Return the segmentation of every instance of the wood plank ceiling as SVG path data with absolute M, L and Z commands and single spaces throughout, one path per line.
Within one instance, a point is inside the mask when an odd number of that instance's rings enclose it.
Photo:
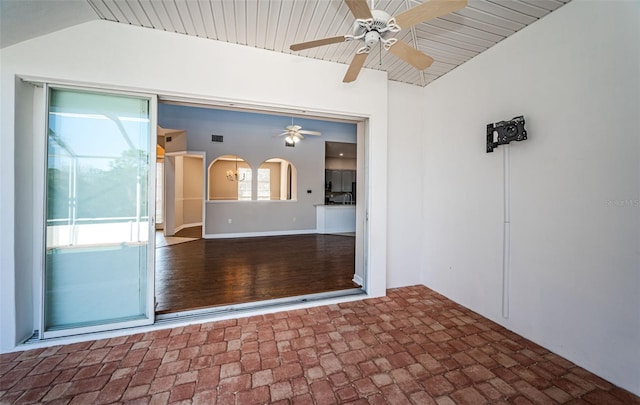
M 101 19 L 200 37 L 345 64 L 345 71 L 355 52 L 362 44 L 358 41 L 350 41 L 297 52 L 289 51 L 290 44 L 352 33 L 354 18 L 343 0 L 87 0 Z M 389 80 L 424 86 L 528 25 L 557 9 L 570 0 L 469 0 L 466 8 L 399 32 L 396 36 L 435 59 L 432 66 L 423 71 L 418 71 L 398 58 L 376 47 L 367 58 L 365 68 L 387 71 Z M 374 8 L 383 10 L 393 16 L 423 2 L 414 0 L 373 0 Z

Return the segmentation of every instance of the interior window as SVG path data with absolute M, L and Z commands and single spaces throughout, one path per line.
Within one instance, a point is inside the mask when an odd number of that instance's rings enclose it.
M 258 170 L 258 200 L 296 200 L 297 196 L 297 175 L 295 167 L 287 160 L 279 158 L 272 158 L 264 161 L 260 166 Z
M 252 171 L 250 166 L 242 157 L 235 155 L 222 155 L 214 160 L 210 165 L 208 169 L 208 191 L 207 195 L 209 200 L 251 200 L 252 178 Z

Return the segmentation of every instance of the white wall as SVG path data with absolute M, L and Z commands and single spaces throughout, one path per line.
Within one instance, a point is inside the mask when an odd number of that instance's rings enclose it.
M 376 163 L 368 167 L 367 177 L 372 184 L 369 191 L 369 230 L 366 234 L 369 246 L 367 289 L 372 296 L 384 295 L 386 284 L 386 243 L 387 105 L 378 101 L 387 99 L 386 73 L 364 69 L 355 83 L 345 84 L 341 82 L 346 66 L 209 40 L 102 21 L 94 21 L 17 44 L 0 50 L 0 146 L 0 190 L 15 190 L 18 183 L 31 180 L 34 173 L 15 171 L 16 143 L 16 133 L 14 124 L 16 75 L 45 77 L 53 80 L 81 82 L 168 95 L 185 95 L 189 97 L 338 114 L 369 119 L 368 160 Z M 14 240 L 16 227 L 24 218 L 16 217 L 13 192 L 0 194 L 0 258 L 2 267 L 0 275 L 0 351 L 12 350 L 16 342 L 26 337 L 24 332 L 16 329 L 17 319 L 28 319 L 31 315 L 16 306 L 17 297 L 33 296 L 33 289 L 28 279 L 16 279 L 17 271 L 33 271 L 39 274 L 40 269 L 17 269 L 15 259 L 31 252 L 20 240 Z M 35 219 L 41 212 L 32 213 Z
M 388 228 L 387 243 L 388 248 L 387 265 L 388 269 L 387 276 L 388 287 L 397 287 L 422 283 L 420 274 L 423 231 L 417 224 L 421 223 L 422 213 L 422 163 L 423 159 L 422 118 L 424 114 L 420 104 L 422 89 L 418 87 L 389 81 L 389 98 L 388 147 L 387 154 L 389 163 L 387 201 L 388 199 Z
M 640 394 L 640 146 L 640 7 L 638 2 L 622 1 L 611 2 L 575 0 L 424 88 L 424 241 L 423 283 L 439 292 L 636 394 Z M 511 193 L 511 258 L 509 319 L 502 318 L 502 278 L 503 164 L 504 145 L 491 154 L 485 153 L 485 124 L 511 118 L 524 113 L 530 140 L 509 145 Z M 395 145 L 393 133 L 389 133 L 389 145 Z M 393 184 L 395 177 L 390 169 L 389 182 Z M 389 262 L 396 251 L 390 246 Z

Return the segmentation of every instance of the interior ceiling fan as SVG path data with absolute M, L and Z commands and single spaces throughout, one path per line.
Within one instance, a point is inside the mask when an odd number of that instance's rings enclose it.
M 293 125 L 293 118 L 292 120 L 292 124 L 286 127 L 284 132 L 276 136 L 286 136 L 285 141 L 288 144 L 293 144 L 298 143 L 301 139 L 305 139 L 303 135 L 308 135 L 319 136 L 322 134 L 317 131 L 303 130 L 301 126 L 297 125 Z
M 368 55 L 376 44 L 380 43 L 385 50 L 402 59 L 417 69 L 424 70 L 434 62 L 432 58 L 391 35 L 414 25 L 449 13 L 465 7 L 468 0 L 428 0 L 393 17 L 383 10 L 370 9 L 366 0 L 344 0 L 353 15 L 356 19 L 353 26 L 353 34 L 326 38 L 291 45 L 290 48 L 293 52 L 331 44 L 354 40 L 361 40 L 365 45 L 357 50 L 343 80 L 345 83 L 355 81 Z

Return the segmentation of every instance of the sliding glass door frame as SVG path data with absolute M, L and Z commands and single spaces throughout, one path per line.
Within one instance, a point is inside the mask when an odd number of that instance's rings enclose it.
M 153 324 L 155 320 L 155 186 L 156 164 L 157 124 L 157 96 L 154 94 L 116 90 L 102 87 L 91 87 L 49 83 L 43 83 L 44 107 L 44 133 L 40 135 L 44 137 L 44 167 L 43 211 L 42 215 L 43 232 L 41 252 L 42 256 L 41 281 L 40 285 L 41 289 L 40 327 L 39 331 L 40 339 L 44 339 L 106 331 Z M 149 147 L 147 161 L 146 203 L 148 219 L 148 236 L 146 252 L 146 274 L 140 280 L 140 284 L 146 286 L 146 292 L 140 293 L 144 313 L 131 319 L 124 318 L 102 322 L 89 323 L 83 325 L 47 330 L 47 262 L 46 258 L 47 250 L 47 203 L 48 183 L 47 178 L 49 153 L 49 122 L 50 98 L 52 90 L 84 92 L 97 95 L 118 96 L 140 99 L 148 102 L 149 136 L 148 143 Z M 141 216 L 138 205 L 136 212 L 137 219 Z M 107 307 L 112 302 L 104 302 Z M 112 297 L 116 300 L 120 297 Z

